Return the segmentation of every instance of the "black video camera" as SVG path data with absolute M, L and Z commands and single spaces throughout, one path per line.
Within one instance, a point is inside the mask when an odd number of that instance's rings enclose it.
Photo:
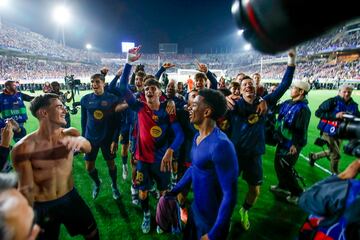
M 340 123 L 339 127 L 337 131 L 337 135 L 339 139 L 345 139 L 350 140 L 348 144 L 344 146 L 344 152 L 349 155 L 357 157 L 360 157 L 360 118 L 357 118 L 352 115 L 346 114 L 344 114 L 344 121 Z
M 80 79 L 74 79 L 74 75 L 68 75 L 64 77 L 65 83 L 68 87 L 69 86 L 70 89 L 73 89 L 76 85 L 80 85 L 81 83 Z
M 80 102 L 75 102 L 74 93 L 74 89 L 76 85 L 80 85 L 81 83 L 80 79 L 74 79 L 74 75 L 68 75 L 64 77 L 65 83 L 70 89 L 71 91 L 71 98 L 73 103 L 72 104 L 72 108 L 69 108 L 68 111 L 73 115 L 77 114 L 78 110 L 77 107 L 80 106 Z

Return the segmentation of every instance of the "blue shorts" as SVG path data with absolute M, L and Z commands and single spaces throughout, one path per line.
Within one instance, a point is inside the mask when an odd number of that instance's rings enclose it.
M 126 124 L 125 126 L 122 126 L 121 131 L 120 144 L 129 144 L 129 135 L 130 129 L 129 125 Z
M 263 172 L 261 155 L 254 155 L 256 156 L 248 155 L 243 155 L 237 154 L 239 167 L 239 177 L 242 172 L 242 178 L 250 185 L 254 186 L 261 185 L 263 182 Z
M 149 163 L 148 163 L 141 161 L 137 161 L 136 174 L 136 178 L 137 186 L 138 184 L 140 190 L 144 191 L 149 190 L 151 189 L 153 185 L 153 181 L 155 180 L 157 187 L 159 191 L 163 191 L 169 189 L 171 174 L 171 172 L 161 172 L 160 170 L 161 162 Z
M 95 161 L 97 157 L 99 149 L 101 149 L 103 156 L 106 161 L 113 160 L 115 159 L 116 155 L 117 154 L 111 154 L 110 150 L 111 144 L 113 142 L 109 141 L 107 142 L 103 142 L 99 144 L 94 144 L 90 142 L 92 148 L 90 153 L 85 154 L 85 160 L 88 161 Z

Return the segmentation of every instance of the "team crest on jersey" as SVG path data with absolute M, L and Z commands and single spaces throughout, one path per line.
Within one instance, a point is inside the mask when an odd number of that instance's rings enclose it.
M 254 124 L 258 122 L 259 120 L 259 115 L 255 113 L 256 114 L 253 114 L 249 115 L 248 120 L 248 121 L 250 124 Z
M 159 118 L 157 115 L 152 115 L 152 119 L 156 122 L 160 119 Z
M 95 119 L 97 120 L 101 120 L 104 116 L 103 112 L 100 110 L 95 110 L 93 114 Z
M 106 101 L 101 101 L 101 106 L 105 106 L 104 107 L 108 105 L 108 102 Z
M 150 130 L 150 135 L 155 138 L 156 138 L 160 137 L 162 133 L 162 129 L 158 126 L 153 126 Z

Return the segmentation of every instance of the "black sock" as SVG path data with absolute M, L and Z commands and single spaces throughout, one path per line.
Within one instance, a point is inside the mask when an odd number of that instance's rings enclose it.
M 94 169 L 88 172 L 90 176 L 97 186 L 101 185 L 100 184 L 100 180 L 98 174 L 98 172 L 96 168 L 94 168 Z
M 109 174 L 111 178 L 112 182 L 112 186 L 115 188 L 117 188 L 117 167 L 115 166 L 113 170 L 109 169 Z
M 128 156 L 127 155 L 125 156 L 120 157 L 122 158 L 122 164 L 124 165 L 128 164 L 127 163 Z
M 249 204 L 245 201 L 243 205 L 244 210 L 248 211 L 248 209 L 249 211 L 252 206 L 252 204 Z
M 140 198 L 141 207 L 144 213 L 150 212 L 149 211 L 149 199 L 147 196 L 146 199 L 142 200 Z

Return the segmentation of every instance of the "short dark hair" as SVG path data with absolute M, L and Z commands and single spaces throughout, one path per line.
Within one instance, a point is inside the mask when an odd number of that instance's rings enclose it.
M 50 105 L 50 100 L 53 99 L 60 99 L 58 95 L 52 93 L 49 93 L 35 97 L 31 102 L 30 105 L 30 110 L 33 116 L 37 118 L 36 112 L 40 109 L 44 107 L 46 107 Z
M 198 95 L 203 97 L 206 104 L 210 106 L 211 109 L 212 107 L 213 112 L 211 116 L 212 119 L 216 121 L 217 120 L 225 114 L 227 110 L 226 100 L 224 95 L 220 92 L 212 89 L 208 89 L 204 88 L 206 89 L 201 89 L 198 93 Z
M 159 88 L 160 90 L 161 88 L 161 83 L 154 78 L 149 78 L 145 81 L 144 86 L 155 86 Z
M 236 88 L 240 88 L 240 83 L 236 82 L 231 82 L 230 87 Z
M 59 82 L 55 81 L 54 81 L 50 83 L 51 87 L 58 86 L 60 86 Z
M 103 74 L 97 73 L 95 74 L 93 74 L 90 79 L 93 80 L 96 78 L 98 78 L 102 81 L 105 81 L 105 76 Z
M 6 80 L 4 84 L 5 88 L 9 86 L 11 86 L 9 85 L 16 82 L 13 80 L 7 80 L 7 82 Z
M 202 72 L 199 72 L 195 74 L 194 78 L 195 80 L 201 78 L 201 79 L 205 79 L 206 80 L 207 79 L 206 75 Z

